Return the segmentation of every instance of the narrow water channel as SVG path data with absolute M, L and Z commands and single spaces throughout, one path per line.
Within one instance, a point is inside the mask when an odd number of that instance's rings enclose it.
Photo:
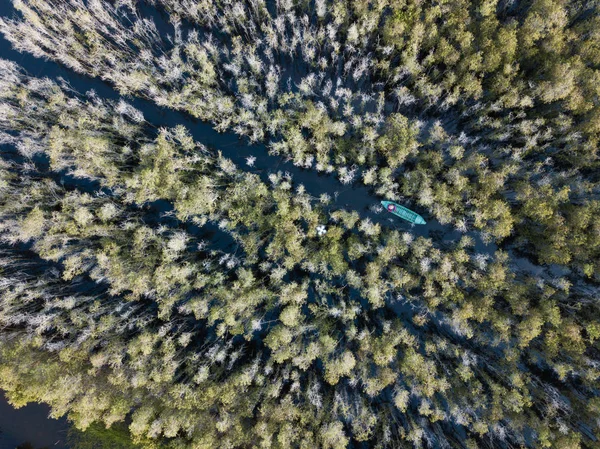
M 269 183 L 269 173 L 288 172 L 296 185 L 302 184 L 308 193 L 316 198 L 325 192 L 332 197 L 331 208 L 345 208 L 359 212 L 362 218 L 368 218 L 375 223 L 411 232 L 416 236 L 436 237 L 447 241 L 458 240 L 461 235 L 450 226 L 439 223 L 424 210 L 418 207 L 414 210 L 422 215 L 427 222 L 427 226 L 413 226 L 384 211 L 380 213 L 380 198 L 358 180 L 352 185 L 342 185 L 337 178 L 337 174 L 318 173 L 314 168 L 306 169 L 295 166 L 281 157 L 269 154 L 265 144 L 249 144 L 233 132 L 218 133 L 209 123 L 199 121 L 182 112 L 170 110 L 160 107 L 150 101 L 137 98 L 127 98 L 128 102 L 141 111 L 147 121 L 158 128 L 184 125 L 191 133 L 195 140 L 211 148 L 219 151 L 226 157 L 232 160 L 240 169 L 258 174 L 264 182 Z M 81 75 L 52 61 L 45 61 L 24 53 L 20 53 L 12 49 L 11 44 L 0 35 L 0 58 L 16 61 L 30 76 L 56 78 L 62 77 L 77 91 L 82 94 L 93 89 L 101 98 L 118 100 L 120 96 L 109 84 L 99 79 Z M 495 244 L 485 245 L 476 233 L 469 233 L 475 238 L 477 251 L 491 254 L 496 250 Z M 10 2 L 0 2 L 0 16 L 12 16 L 15 12 Z M 251 156 L 256 159 L 251 167 L 246 164 L 246 158 Z M 404 204 L 410 208 L 413 204 Z

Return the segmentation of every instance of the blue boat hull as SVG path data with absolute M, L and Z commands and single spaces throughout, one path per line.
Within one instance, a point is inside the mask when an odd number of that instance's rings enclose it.
M 391 201 L 381 201 L 381 203 L 385 208 L 389 212 L 399 217 L 408 222 L 419 225 L 425 225 L 426 221 L 419 214 L 396 203 Z

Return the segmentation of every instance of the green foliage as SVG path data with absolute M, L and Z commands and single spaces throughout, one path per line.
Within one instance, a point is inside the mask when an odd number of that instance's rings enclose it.
M 84 431 L 77 430 L 76 428 L 70 428 L 67 438 L 69 446 L 73 449 L 135 449 L 142 446 L 133 443 L 125 426 L 115 426 L 108 429 L 96 424 L 89 427 Z
M 430 236 L 401 232 L 369 211 L 339 209 L 329 192 L 310 192 L 284 172 L 249 174 L 218 151 L 196 142 L 183 126 L 157 130 L 129 104 L 77 94 L 67 84 L 28 76 L 13 63 L 0 60 L 0 143 L 0 214 L 0 385 L 16 407 L 35 400 L 49 403 L 54 416 L 67 414 L 83 432 L 71 434 L 78 447 L 217 448 L 343 448 L 363 442 L 370 447 L 432 447 L 443 440 L 457 447 L 594 447 L 598 430 L 600 227 L 598 176 L 600 24 L 595 3 L 537 0 L 518 5 L 494 0 L 425 2 L 403 1 L 228 2 L 161 0 L 142 3 L 68 0 L 18 0 L 14 19 L 0 18 L 0 31 L 18 50 L 58 61 L 78 72 L 106 80 L 122 94 L 140 97 L 211 123 L 219 132 L 231 131 L 305 168 L 335 175 L 345 185 L 360 179 L 376 196 L 406 202 L 429 212 Z M 228 248 L 202 238 L 210 230 L 234 242 Z M 151 17 L 168 18 L 169 36 L 159 32 Z M 169 206 L 162 215 L 156 203 Z

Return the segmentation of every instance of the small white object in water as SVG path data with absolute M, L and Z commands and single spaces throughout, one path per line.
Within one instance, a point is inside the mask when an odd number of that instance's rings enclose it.
M 256 159 L 256 157 L 254 156 L 250 156 L 246 158 L 246 164 L 251 167 L 253 167 L 255 163 Z
M 318 225 L 316 229 L 319 236 L 322 236 L 326 234 L 327 230 L 325 225 Z

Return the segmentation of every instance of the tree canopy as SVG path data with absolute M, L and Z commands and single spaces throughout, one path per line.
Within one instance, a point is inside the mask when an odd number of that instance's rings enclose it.
M 79 74 L 104 80 L 121 95 L 113 100 L 72 88 L 67 80 L 33 77 L 15 63 L 0 58 L 0 387 L 16 407 L 36 400 L 50 404 L 53 416 L 67 415 L 83 433 L 73 436 L 82 444 L 103 425 L 118 446 L 126 425 L 135 447 L 154 449 L 276 448 L 592 448 L 598 446 L 600 354 L 600 203 L 598 149 L 600 126 L 600 40 L 597 5 L 577 1 L 533 0 L 523 3 L 497 0 L 423 1 L 353 0 L 304 2 L 151 0 L 110 2 L 105 0 L 14 0 L 15 16 L 0 18 L 0 31 L 17 50 L 57 62 Z M 246 168 L 229 158 L 230 150 L 201 142 L 185 125 L 157 127 L 131 99 L 196 118 L 316 175 L 335 177 L 343 188 L 365 185 L 375 204 L 367 211 L 337 202 L 337 192 L 313 192 L 281 167 L 251 170 L 258 158 L 246 157 Z M 426 234 L 385 218 L 378 201 L 390 199 L 423 211 L 431 228 Z

